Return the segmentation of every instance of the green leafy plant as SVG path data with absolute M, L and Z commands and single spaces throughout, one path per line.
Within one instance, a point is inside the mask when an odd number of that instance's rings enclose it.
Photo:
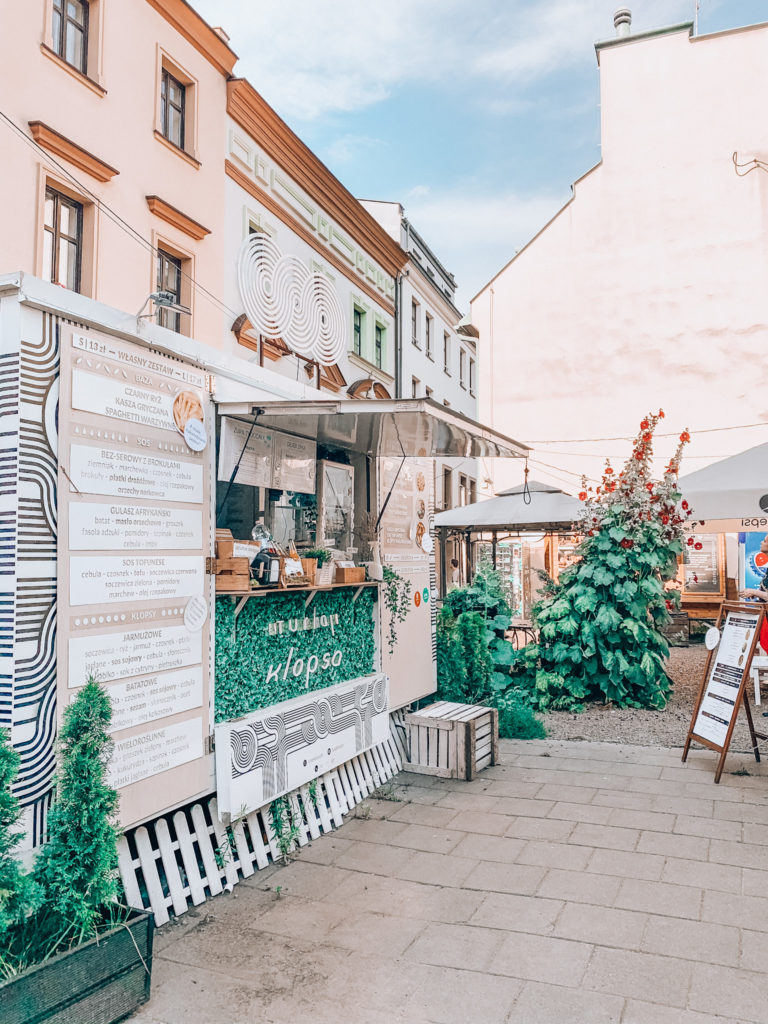
M 536 739 L 545 738 L 547 734 L 544 725 L 534 712 L 525 693 L 515 687 L 511 687 L 495 698 L 495 704 L 499 711 L 499 735 L 504 738 L 529 739 Z
M 66 709 L 58 742 L 58 764 L 54 802 L 48 816 L 48 837 L 37 858 L 34 875 L 45 894 L 45 927 L 60 936 L 59 943 L 76 944 L 94 935 L 107 910 L 121 895 L 117 855 L 118 825 L 116 820 L 118 797 L 106 778 L 112 743 L 108 733 L 111 716 L 110 700 L 104 688 L 91 676 Z
M 562 573 L 558 584 L 534 609 L 534 619 L 539 631 L 539 641 L 522 649 L 512 663 L 516 679 L 538 709 L 582 710 L 585 701 L 602 700 L 618 706 L 664 708 L 672 685 L 664 668 L 670 651 L 660 629 L 677 603 L 677 594 L 666 587 L 677 575 L 677 559 L 683 549 L 683 525 L 690 511 L 677 489 L 677 475 L 683 448 L 691 438 L 686 430 L 680 436 L 680 442 L 661 479 L 652 478 L 653 433 L 664 412 L 656 415 L 648 415 L 642 422 L 629 459 L 618 477 L 608 463 L 599 486 L 594 491 L 585 484 L 580 496 L 586 507 L 580 526 L 584 539 L 577 550 L 579 560 Z
M 393 654 L 397 643 L 397 627 L 404 622 L 410 610 L 411 583 L 390 566 L 384 564 L 383 571 L 382 598 L 389 615 L 387 637 L 387 644 L 389 655 Z
M 326 548 L 314 548 L 306 550 L 302 550 L 301 555 L 303 558 L 310 559 L 316 559 L 318 563 L 318 568 L 320 568 L 327 562 L 331 560 L 332 556 L 332 552 Z
M 273 832 L 279 849 L 284 862 L 288 862 L 290 853 L 294 850 L 300 831 L 299 824 L 296 820 L 295 812 L 287 795 L 273 801 L 270 807 L 270 819 Z
M 19 757 L 10 744 L 9 732 L 0 729 L 0 974 L 2 973 L 3 953 L 11 945 L 13 932 L 23 926 L 25 920 L 38 904 L 40 893 L 29 874 L 25 872 L 14 854 L 22 835 L 16 829 L 22 811 L 11 789 L 18 773 Z

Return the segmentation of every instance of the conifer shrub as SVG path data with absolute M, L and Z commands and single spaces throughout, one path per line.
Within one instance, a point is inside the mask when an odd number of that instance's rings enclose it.
M 58 943 L 75 944 L 93 936 L 106 917 L 110 916 L 121 892 L 118 868 L 117 843 L 120 834 L 117 819 L 118 795 L 106 782 L 107 769 L 113 746 L 108 731 L 111 718 L 110 699 L 104 688 L 91 676 L 66 709 L 58 742 L 59 749 L 54 801 L 48 816 L 48 837 L 37 858 L 34 875 L 45 894 L 44 931 L 59 938 Z
M 564 571 L 532 613 L 540 638 L 520 651 L 513 660 L 513 678 L 539 710 L 557 709 L 582 710 L 585 702 L 601 700 L 622 707 L 664 708 L 672 685 L 665 668 L 670 649 L 660 630 L 679 600 L 678 593 L 665 588 L 677 576 L 677 559 L 683 549 L 683 525 L 691 511 L 677 489 L 677 476 L 683 449 L 690 437 L 686 430 L 681 434 L 679 444 L 661 479 L 652 477 L 653 434 L 664 412 L 643 419 L 629 459 L 618 477 L 608 462 L 597 490 L 585 486 L 579 496 L 586 506 L 579 529 L 584 538 L 577 549 L 578 561 Z
M 11 936 L 23 926 L 26 919 L 39 903 L 39 891 L 29 874 L 25 872 L 15 854 L 22 836 L 17 827 L 21 814 L 21 810 L 12 788 L 16 780 L 20 758 L 11 746 L 8 730 L 0 730 L 0 965 L 13 940 Z

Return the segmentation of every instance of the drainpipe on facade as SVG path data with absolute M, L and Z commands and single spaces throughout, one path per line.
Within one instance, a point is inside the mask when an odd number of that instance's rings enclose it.
M 402 326 L 400 313 L 402 296 L 402 273 L 399 271 L 395 278 L 394 300 L 395 310 L 395 398 L 399 400 L 402 396 L 401 377 L 402 349 Z

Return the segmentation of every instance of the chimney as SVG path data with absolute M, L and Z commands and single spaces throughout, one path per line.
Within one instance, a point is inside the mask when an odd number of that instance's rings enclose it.
M 631 10 L 625 7 L 616 10 L 614 14 L 614 24 L 616 32 L 616 37 L 621 38 L 628 37 L 631 32 Z

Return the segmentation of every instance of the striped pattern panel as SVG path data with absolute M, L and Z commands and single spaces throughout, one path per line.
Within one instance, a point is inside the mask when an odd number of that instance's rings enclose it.
M 0 359 L 0 410 L 7 413 L 0 422 L 14 426 L 0 438 L 0 495 L 0 624 L 0 725 L 10 725 L 12 741 L 22 760 L 15 791 L 24 810 L 25 847 L 35 847 L 42 841 L 53 773 L 56 720 L 56 618 L 58 377 L 59 371 L 59 323 L 53 316 L 23 306 L 16 321 L 20 338 L 3 337 L 3 348 L 16 347 L 15 359 Z M 6 498 L 13 495 L 12 508 Z
M 230 891 L 241 880 L 283 857 L 273 827 L 269 804 L 226 827 L 220 823 L 215 795 L 128 832 L 119 842 L 119 863 L 128 905 L 153 912 L 158 926 L 225 890 Z M 400 771 L 407 756 L 404 717 L 400 710 L 390 716 L 390 738 L 319 778 L 313 793 L 307 784 L 288 794 L 292 823 L 299 831 L 292 849 L 300 848 L 343 824 L 344 816 Z

